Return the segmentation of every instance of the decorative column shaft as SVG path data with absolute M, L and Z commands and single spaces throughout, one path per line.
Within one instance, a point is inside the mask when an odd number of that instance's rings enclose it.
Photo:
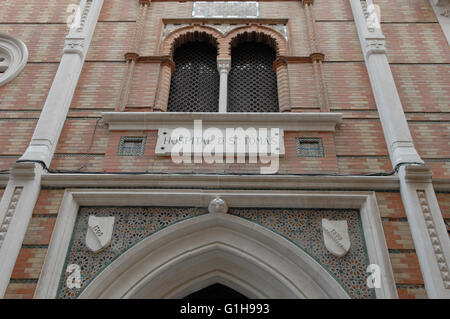
M 175 64 L 170 57 L 166 57 L 161 63 L 158 85 L 158 89 L 155 101 L 154 110 L 157 111 L 163 111 L 163 112 L 167 111 L 168 101 L 170 89 L 171 79 L 172 74 L 175 70 Z
M 313 0 L 303 0 L 304 7 L 305 9 L 306 19 L 308 28 L 309 40 L 310 45 L 311 53 L 315 53 L 319 52 L 318 49 L 317 44 L 316 31 L 315 20 L 314 15 L 312 10 Z
M 324 55 L 320 53 L 314 53 L 310 56 L 313 64 L 313 68 L 316 88 L 319 94 L 318 98 L 321 112 L 329 112 L 330 108 L 327 90 L 325 79 L 324 80 L 323 66 L 322 62 L 324 58 Z
M 41 162 L 49 167 L 66 118 L 90 44 L 104 0 L 82 0 L 80 6 L 81 14 L 80 23 L 71 28 L 66 38 L 62 57 L 57 71 L 28 148 L 18 162 L 13 165 L 9 182 L 0 203 L 0 299 L 4 296 L 7 287 L 29 223 L 37 199 L 40 191 L 42 168 L 37 162 Z
M 323 112 L 329 112 L 330 106 L 326 83 L 324 78 L 323 65 L 324 55 L 319 52 L 317 41 L 315 19 L 314 14 L 312 8 L 313 0 L 303 0 L 306 18 L 308 29 L 309 39 L 311 54 L 310 56 L 313 64 L 313 68 L 315 83 L 319 98 L 318 97 L 320 110 Z
M 434 191 L 431 180 L 431 170 L 425 165 L 415 149 L 403 109 L 386 55 L 385 40 L 372 0 L 363 1 L 359 0 L 350 0 L 351 5 L 364 57 L 388 149 L 393 167 L 397 167 L 401 163 L 398 174 L 400 181 L 400 191 L 424 280 L 426 290 L 429 298 L 450 298 L 450 281 L 448 265 L 450 258 L 450 241 Z
M 145 24 L 147 17 L 148 8 L 151 2 L 150 0 L 140 0 L 139 3 L 140 5 L 137 20 L 130 52 L 125 54 L 125 58 L 127 62 L 127 65 L 120 92 L 119 102 L 116 108 L 116 111 L 124 111 L 126 106 L 127 105 L 133 77 L 137 60 L 139 57 L 140 49 L 145 28 Z
M 286 59 L 280 57 L 275 60 L 273 68 L 277 76 L 277 82 L 278 96 L 279 108 L 280 112 L 291 112 L 290 93 L 289 87 L 288 68 Z
M 228 90 L 228 75 L 231 68 L 231 59 L 218 59 L 218 69 L 220 76 L 220 80 L 219 103 L 219 112 L 221 113 L 225 113 L 227 112 Z

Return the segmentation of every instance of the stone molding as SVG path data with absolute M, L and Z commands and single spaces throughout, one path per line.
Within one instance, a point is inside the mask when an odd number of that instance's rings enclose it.
M 42 178 L 42 185 L 46 187 L 64 187 L 68 188 L 79 187 L 144 187 L 162 187 L 173 188 L 177 187 L 196 188 L 200 185 L 205 188 L 210 189 L 219 188 L 230 189 L 253 189 L 269 187 L 276 189 L 292 190 L 299 189 L 315 189 L 319 190 L 324 188 L 336 190 L 386 190 L 399 191 L 400 186 L 398 177 L 394 176 L 385 177 L 357 176 L 310 176 L 288 175 L 250 175 L 190 174 L 148 174 L 144 175 L 105 174 L 100 175 L 94 174 L 45 174 Z M 448 187 L 450 187 L 450 182 L 447 183 Z
M 10 35 L 4 33 L 0 33 L 0 69 L 4 73 L 0 73 L 0 87 L 6 84 L 11 81 L 18 76 L 25 66 L 28 60 L 28 50 L 25 44 L 20 40 Z
M 278 127 L 288 131 L 327 131 L 331 132 L 335 131 L 337 125 L 342 122 L 342 113 L 306 113 L 241 113 L 189 112 L 102 112 L 103 123 L 108 124 L 109 130 L 156 130 L 164 126 L 164 128 L 189 127 L 193 126 L 195 120 L 203 120 L 202 127 L 236 127 L 240 126 L 244 127 Z

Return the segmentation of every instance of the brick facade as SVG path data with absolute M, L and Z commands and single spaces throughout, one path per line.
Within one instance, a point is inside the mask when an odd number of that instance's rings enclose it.
M 107 0 L 104 5 L 51 165 L 52 169 L 92 172 L 135 172 L 139 171 L 189 173 L 254 173 L 260 171 L 257 164 L 176 165 L 168 157 L 155 157 L 157 131 L 110 131 L 101 121 L 100 113 L 116 110 L 127 66 L 124 55 L 131 46 L 138 13 L 138 1 Z M 335 132 L 285 132 L 286 155 L 280 162 L 280 174 L 320 173 L 359 174 L 391 171 L 392 167 L 359 41 L 349 1 L 345 0 L 316 0 L 314 6 L 319 50 L 324 54 L 323 69 L 331 111 L 343 113 L 344 120 Z M 450 129 L 448 112 L 450 108 L 450 49 L 428 0 L 376 0 L 382 11 L 382 28 L 387 38 L 388 56 L 392 71 L 418 152 L 433 171 L 434 178 L 450 178 Z M 75 0 L 28 1 L 26 6 L 15 0 L 3 0 L 0 12 L 0 31 L 16 36 L 26 43 L 30 54 L 28 64 L 18 78 L 0 89 L 0 170 L 6 170 L 20 157 L 28 145 L 58 67 L 66 33 L 66 7 Z M 49 189 L 44 187 L 40 192 L 5 298 L 32 298 L 44 260 L 65 189 Z M 398 292 L 400 298 L 427 298 L 424 284 L 399 190 L 385 190 L 376 194 Z M 172 42 L 186 31 L 182 30 L 162 42 L 162 18 L 191 18 L 192 2 L 159 1 L 151 4 L 146 21 L 139 56 L 171 55 Z M 279 55 L 309 57 L 310 51 L 305 17 L 300 1 L 260 1 L 260 18 L 288 19 L 289 42 L 285 45 L 280 37 L 277 48 Z M 151 111 L 157 103 L 161 65 L 159 61 L 154 63 L 136 63 L 125 111 Z M 292 112 L 319 112 L 319 93 L 314 81 L 314 71 L 311 63 L 288 63 L 289 96 Z M 325 156 L 321 158 L 298 158 L 295 148 L 296 137 L 322 137 Z M 120 136 L 147 136 L 144 156 L 119 156 L 118 149 Z M 444 220 L 450 221 L 450 193 L 437 193 Z M 219 55 L 228 56 L 227 46 L 234 36 L 220 37 Z M 253 29 L 270 35 L 269 31 L 260 26 Z

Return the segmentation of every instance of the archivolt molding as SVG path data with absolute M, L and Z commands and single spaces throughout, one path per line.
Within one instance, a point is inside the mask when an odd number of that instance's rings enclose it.
M 192 26 L 191 25 L 182 27 L 171 32 L 164 40 L 161 46 L 160 55 L 168 55 L 172 56 L 175 49 L 184 43 L 197 40 L 201 40 L 209 42 L 215 46 L 218 50 L 219 55 L 223 52 L 225 52 L 225 48 L 223 48 L 222 42 L 222 34 L 215 29 L 207 26 L 196 25 Z
M 28 58 L 28 51 L 26 45 L 20 40 L 16 38 L 4 33 L 0 33 L 0 86 L 4 85 L 14 79 L 22 70 L 25 66 L 27 62 Z
M 253 41 L 262 42 L 267 44 L 273 47 L 276 51 L 277 55 L 288 55 L 288 47 L 286 39 L 282 34 L 275 30 L 271 28 L 259 25 L 252 25 L 250 26 L 238 27 L 226 34 L 226 41 L 229 45 L 230 54 L 233 46 L 241 41 Z
M 185 25 L 179 26 L 175 25 L 167 30 L 165 30 L 163 43 L 160 51 L 160 55 L 173 55 L 174 50 L 181 44 L 194 40 L 205 40 L 215 45 L 218 49 L 218 53 L 219 57 L 229 57 L 231 54 L 231 47 L 239 41 L 250 41 L 254 40 L 268 44 L 274 48 L 278 55 L 288 55 L 288 47 L 286 35 L 284 35 L 272 28 L 260 25 L 230 25 L 224 29 L 217 25 Z

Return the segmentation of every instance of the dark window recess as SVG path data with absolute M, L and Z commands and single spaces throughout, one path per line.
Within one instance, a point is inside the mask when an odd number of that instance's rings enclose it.
M 119 145 L 119 152 L 118 152 L 120 156 L 140 156 L 144 155 L 144 154 L 146 139 L 145 137 L 121 137 Z
M 190 42 L 180 46 L 175 51 L 173 59 L 176 67 L 171 79 L 171 83 L 168 106 L 168 112 L 218 112 L 219 88 L 219 74 L 217 68 L 217 49 L 212 45 L 206 42 Z
M 276 55 L 275 50 L 266 44 L 254 42 L 242 42 L 232 49 L 232 65 L 229 77 L 228 112 L 279 112 L 278 102 L 277 81 L 276 75 L 273 69 L 273 65 Z
M 296 138 L 296 146 L 297 156 L 300 157 L 324 157 L 324 153 L 322 139 L 320 138 Z

